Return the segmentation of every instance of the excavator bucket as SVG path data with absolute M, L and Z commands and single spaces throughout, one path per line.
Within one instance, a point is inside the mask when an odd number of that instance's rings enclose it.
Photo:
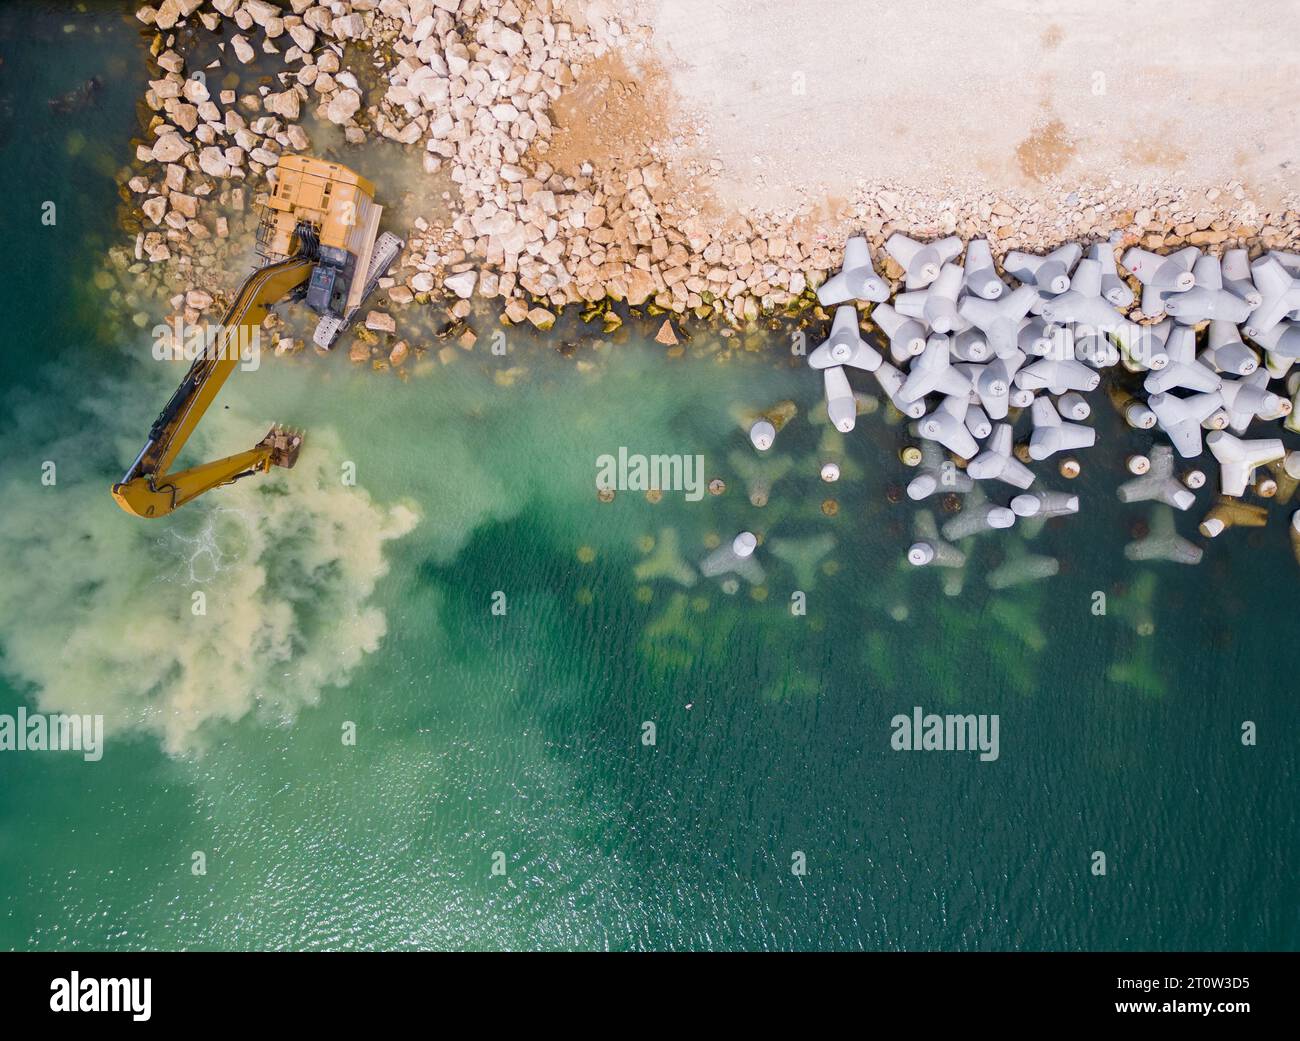
M 304 438 L 302 432 L 289 430 L 278 425 L 273 427 L 257 446 L 269 450 L 268 463 L 272 465 L 292 469 L 295 465 L 302 448 Z

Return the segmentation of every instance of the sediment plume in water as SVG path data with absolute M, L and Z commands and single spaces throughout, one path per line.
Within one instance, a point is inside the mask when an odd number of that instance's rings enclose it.
M 292 474 L 292 495 L 281 472 L 235 484 L 160 521 L 142 522 L 115 509 L 108 497 L 109 475 L 137 450 L 138 429 L 101 404 L 72 423 L 67 415 L 50 417 L 33 401 L 14 408 L 9 443 L 37 446 L 9 457 L 0 469 L 0 482 L 8 507 L 0 518 L 0 565 L 8 575 L 0 587 L 0 633 L 4 633 L 3 668 L 16 685 L 30 689 L 40 710 L 103 714 L 106 732 L 148 731 L 173 755 L 201 753 L 211 722 L 238 720 L 251 713 L 272 722 L 292 718 L 301 707 L 316 703 L 326 688 L 345 683 L 364 656 L 378 649 L 387 629 L 385 615 L 370 602 L 376 583 L 387 570 L 384 544 L 409 532 L 418 521 L 411 507 L 376 504 L 365 490 L 342 485 L 333 461 L 344 455 L 333 431 L 317 429 Z M 248 424 L 224 412 L 195 438 L 210 457 Z M 109 386 L 94 401 L 122 400 L 129 388 Z M 43 461 L 56 464 L 54 486 L 40 482 Z

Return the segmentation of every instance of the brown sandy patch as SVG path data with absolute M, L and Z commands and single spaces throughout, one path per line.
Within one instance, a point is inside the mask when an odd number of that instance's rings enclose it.
M 1173 169 L 1187 160 L 1186 152 L 1158 138 L 1150 138 L 1137 143 L 1133 150 L 1132 155 L 1136 162 L 1145 166 L 1159 166 Z
M 1076 146 L 1060 119 L 1052 119 L 1033 130 L 1016 149 L 1016 160 L 1021 172 L 1032 180 L 1041 181 L 1061 173 L 1075 155 Z
M 665 74 L 657 62 L 648 61 L 635 73 L 628 69 L 619 53 L 612 51 L 581 70 L 576 84 L 563 93 L 550 112 L 555 128 L 545 160 L 562 173 L 576 174 L 582 162 L 590 162 L 596 170 L 605 170 L 616 164 L 632 164 L 649 153 L 654 143 L 670 138 L 663 113 L 669 110 L 669 91 Z

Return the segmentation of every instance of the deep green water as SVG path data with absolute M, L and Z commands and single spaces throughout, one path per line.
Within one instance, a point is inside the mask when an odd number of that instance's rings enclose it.
M 178 373 L 147 360 L 147 331 L 105 324 L 90 273 L 115 233 L 116 172 L 128 154 L 144 72 L 129 23 L 9 4 L 0 13 L 0 143 L 9 241 L 0 261 L 4 308 L 0 546 L 0 713 L 26 705 L 104 712 L 111 734 L 101 763 L 50 753 L 0 753 L 0 948 L 1226 948 L 1300 948 L 1297 906 L 1297 574 L 1280 509 L 1267 529 L 1225 534 L 1197 568 L 1127 564 L 1121 551 L 1142 511 L 1114 500 L 1125 445 L 1141 445 L 1095 400 L 1102 444 L 1085 458 L 1081 516 L 979 545 L 960 598 L 943 597 L 934 574 L 905 569 L 912 506 L 887 503 L 886 486 L 903 480 L 897 429 L 871 416 L 843 444 L 845 480 L 822 485 L 818 380 L 772 352 L 726 363 L 665 359 L 640 325 L 628 342 L 563 358 L 540 339 L 513 332 L 507 360 L 476 352 L 407 381 L 354 371 L 344 356 L 276 362 L 232 378 L 204 444 L 213 453 L 256 440 L 272 418 L 308 427 L 308 447 L 293 473 L 217 492 L 168 521 L 144 525 L 121 514 L 107 496 Z M 694 504 L 670 493 L 657 506 L 630 492 L 603 506 L 592 495 L 596 456 L 618 450 L 701 454 L 730 491 Z M 710 534 L 726 539 L 745 527 L 762 533 L 766 599 L 636 574 L 647 535 L 698 564 Z M 889 718 L 914 707 L 1000 714 L 1001 758 L 891 752 Z M 802 409 L 770 456 L 794 461 L 762 511 L 747 504 L 741 468 L 756 458 L 732 412 L 792 397 Z M 1019 545 L 1063 559 L 1058 578 L 994 595 L 983 576 Z M 107 86 L 94 108 L 54 119 L 45 100 L 98 73 Z M 809 561 L 796 567 L 773 556 L 777 539 Z M 493 380 L 508 365 L 527 370 L 508 388 Z M 1242 721 L 1258 724 L 1258 746 L 1241 746 Z M 1107 876 L 1089 873 L 1092 851 L 1107 853 Z M 790 613 L 793 590 L 807 592 L 807 616 Z M 59 205 L 54 228 L 39 221 L 44 200 Z M 54 488 L 39 481 L 45 460 L 59 466 Z M 1096 589 L 1109 597 L 1104 618 L 1090 613 Z M 207 616 L 190 613 L 193 592 L 206 593 Z M 833 519 L 819 509 L 830 491 L 842 507 Z M 656 723 L 657 744 L 641 744 L 643 722 Z M 345 722 L 357 724 L 355 748 L 340 741 Z M 193 852 L 206 853 L 207 874 L 191 873 Z

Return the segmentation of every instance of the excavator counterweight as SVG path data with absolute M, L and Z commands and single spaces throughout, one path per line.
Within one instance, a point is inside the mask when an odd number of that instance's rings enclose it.
M 170 467 L 241 357 L 238 346 L 259 328 L 272 306 L 287 297 L 305 295 L 309 307 L 321 315 L 314 342 L 328 349 L 399 254 L 404 242 L 390 234 L 378 235 L 381 207 L 374 203 L 372 183 L 340 165 L 304 156 L 283 156 L 276 167 L 275 183 L 258 228 L 258 253 L 263 263 L 246 278 L 213 337 L 205 337 L 206 347 L 198 353 L 184 379 L 152 426 L 146 444 L 121 481 L 112 487 L 113 497 L 126 512 L 149 519 L 163 516 L 211 489 L 278 466 L 293 467 L 302 448 L 303 434 L 276 426 L 250 450 L 173 473 Z

